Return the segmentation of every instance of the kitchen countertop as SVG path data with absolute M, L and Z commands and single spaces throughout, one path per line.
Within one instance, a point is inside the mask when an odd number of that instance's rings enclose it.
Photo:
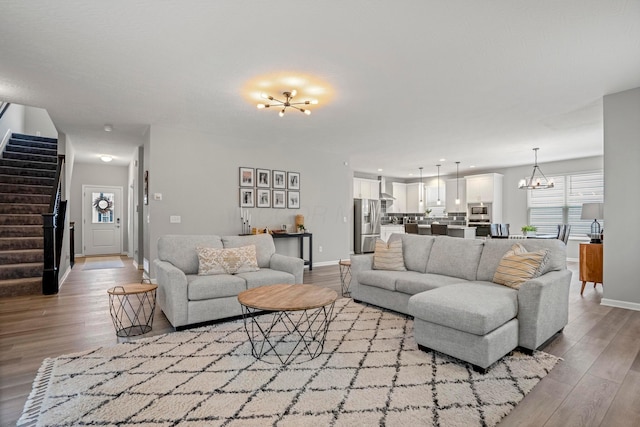
M 448 228 L 455 229 L 467 229 L 474 228 L 476 227 L 471 227 L 460 225 L 448 225 Z M 432 226 L 429 224 L 418 224 L 418 228 L 429 228 Z

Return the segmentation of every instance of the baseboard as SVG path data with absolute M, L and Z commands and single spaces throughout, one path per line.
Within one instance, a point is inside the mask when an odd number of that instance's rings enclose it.
M 333 260 L 331 261 L 315 262 L 313 263 L 313 267 L 328 266 L 338 265 L 339 260 Z
M 601 301 L 601 305 L 619 308 L 627 309 L 636 311 L 640 311 L 640 303 L 636 303 L 602 298 Z
M 565 260 L 568 262 L 579 262 L 579 258 L 569 258 L 569 257 Z

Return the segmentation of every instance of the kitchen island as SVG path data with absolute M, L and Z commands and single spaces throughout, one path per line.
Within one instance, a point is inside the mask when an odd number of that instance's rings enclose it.
M 448 225 L 447 231 L 447 235 L 451 237 L 456 237 L 470 239 L 476 239 L 476 227 L 469 227 L 461 225 Z M 418 233 L 422 235 L 431 235 L 431 228 L 430 224 L 418 224 Z

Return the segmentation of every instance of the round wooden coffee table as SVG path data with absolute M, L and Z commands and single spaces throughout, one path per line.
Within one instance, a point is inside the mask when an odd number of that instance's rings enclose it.
M 237 298 L 242 307 L 244 324 L 252 349 L 253 357 L 269 362 L 278 361 L 285 364 L 291 361 L 301 362 L 313 359 L 322 353 L 326 335 L 332 316 L 334 304 L 338 296 L 336 292 L 330 289 L 312 285 L 277 284 L 254 288 L 240 293 Z M 256 314 L 265 311 L 273 313 L 261 316 Z
M 118 286 L 108 289 L 110 305 L 110 312 L 115 329 L 117 337 L 129 337 L 144 334 L 151 331 L 155 309 L 157 285 L 151 284 L 128 284 L 126 285 Z

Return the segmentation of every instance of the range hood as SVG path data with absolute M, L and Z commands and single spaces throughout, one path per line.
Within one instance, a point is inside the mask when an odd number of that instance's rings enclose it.
M 379 175 L 378 180 L 380 184 L 380 194 L 379 199 L 382 200 L 395 200 L 395 196 L 394 198 L 391 194 L 385 192 L 386 186 L 386 181 L 384 177 Z

